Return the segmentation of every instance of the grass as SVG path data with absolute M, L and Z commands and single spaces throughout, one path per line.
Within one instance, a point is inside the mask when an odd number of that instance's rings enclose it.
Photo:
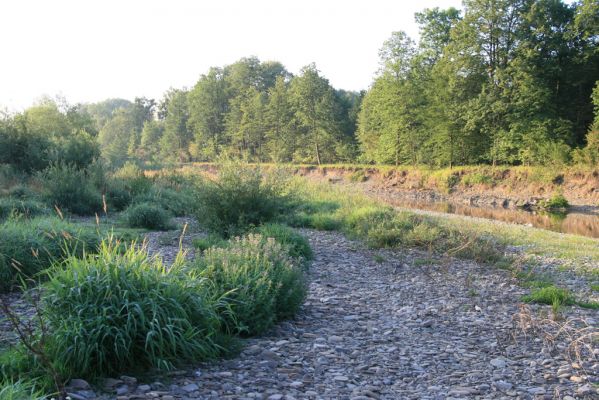
M 149 257 L 145 250 L 132 245 L 122 252 L 115 242 L 103 241 L 97 256 L 90 255 L 84 258 L 70 257 L 49 273 L 49 280 L 44 286 L 44 314 L 48 319 L 53 333 L 48 352 L 66 377 L 85 377 L 109 376 L 122 372 L 151 367 L 161 369 L 169 369 L 180 362 L 204 360 L 215 357 L 220 353 L 219 342 L 219 319 L 216 313 L 216 304 L 207 294 L 204 281 L 185 275 L 177 264 L 167 269 L 160 259 Z
M 4 220 L 11 217 L 21 217 L 28 218 L 48 214 L 49 212 L 48 208 L 42 203 L 36 200 L 15 198 L 0 198 L 0 221 Z
M 571 305 L 575 304 L 575 297 L 566 289 L 557 287 L 553 285 L 542 287 L 533 289 L 531 293 L 523 297 L 523 301 L 555 306 L 556 304 L 563 305 Z
M 95 229 L 75 225 L 55 217 L 45 217 L 30 219 L 11 219 L 0 224 L 0 291 L 7 291 L 21 278 L 35 278 L 37 274 L 50 266 L 53 262 L 61 260 L 71 254 L 79 255 L 86 251 L 93 252 L 100 241 L 100 233 Z
M 569 207 L 569 203 L 565 197 L 560 192 L 552 197 L 548 200 L 542 203 L 542 207 L 548 209 L 566 209 Z
M 42 400 L 47 398 L 42 391 L 36 388 L 35 383 L 21 380 L 15 381 L 0 381 L 0 400 Z
M 286 247 L 288 254 L 292 257 L 298 259 L 302 262 L 313 260 L 313 253 L 308 241 L 306 238 L 289 227 L 281 224 L 270 223 L 261 226 L 255 229 L 255 232 L 265 238 L 272 238 L 278 243 Z
M 473 232 L 463 232 L 460 228 L 443 225 L 439 220 L 423 215 L 393 209 L 365 196 L 351 192 L 346 188 L 311 182 L 304 179 L 297 179 L 296 184 L 300 199 L 305 205 L 297 208 L 296 213 L 288 216 L 289 223 L 296 226 L 304 226 L 322 230 L 340 230 L 353 237 L 364 240 L 371 248 L 378 248 L 408 246 L 421 248 L 437 253 L 442 253 L 489 263 L 497 262 L 503 259 L 504 244 L 487 235 L 478 235 Z

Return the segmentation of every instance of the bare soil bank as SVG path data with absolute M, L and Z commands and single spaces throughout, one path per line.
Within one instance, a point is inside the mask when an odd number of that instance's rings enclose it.
M 317 179 L 324 179 L 334 182 L 365 182 L 373 191 L 391 192 L 395 195 L 415 200 L 430 201 L 445 201 L 483 207 L 522 208 L 534 208 L 544 201 L 560 193 L 575 207 L 593 209 L 599 206 L 599 170 L 571 170 L 557 171 L 546 168 L 512 167 L 461 167 L 452 169 L 432 170 L 409 168 L 330 166 L 317 167 L 309 166 L 299 166 L 294 169 L 295 174 Z

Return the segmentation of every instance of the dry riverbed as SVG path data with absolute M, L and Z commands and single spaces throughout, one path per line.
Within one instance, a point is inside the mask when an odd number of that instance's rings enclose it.
M 445 399 L 451 398 L 598 399 L 599 367 L 599 311 L 566 306 L 554 322 L 550 306 L 523 305 L 520 300 L 527 291 L 506 271 L 464 260 L 435 258 L 425 252 L 407 249 L 372 250 L 337 233 L 304 230 L 316 255 L 309 273 L 310 285 L 308 299 L 296 320 L 282 323 L 266 336 L 247 340 L 242 353 L 231 359 L 197 365 L 192 368 L 150 378 L 114 377 L 103 382 L 94 390 L 84 381 L 75 380 L 70 389 L 73 399 L 237 399 Z M 179 249 L 180 230 L 148 234 L 148 249 L 171 262 Z M 184 248 L 190 249 L 191 239 L 203 234 L 191 223 L 182 242 Z
M 597 332 L 598 312 L 575 307 L 563 309 L 560 321 L 552 321 L 549 306 L 523 306 L 519 300 L 526 292 L 504 271 L 461 260 L 434 260 L 425 253 L 411 250 L 370 250 L 338 233 L 303 231 L 309 238 L 316 256 L 310 271 L 310 291 L 305 306 L 296 320 L 283 323 L 267 336 L 248 340 L 242 353 L 233 359 L 199 365 L 153 381 L 139 382 L 126 378 L 108 383 L 120 399 L 164 398 L 257 399 L 297 399 L 302 398 L 347 399 L 544 398 L 596 398 L 599 378 L 599 347 L 582 335 Z

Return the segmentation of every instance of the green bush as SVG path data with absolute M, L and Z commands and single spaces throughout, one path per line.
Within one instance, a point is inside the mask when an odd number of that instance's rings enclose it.
M 153 186 L 148 192 L 134 199 L 135 202 L 143 202 L 155 204 L 177 216 L 193 215 L 196 207 L 196 198 L 197 194 L 189 190 L 182 190 L 178 191 L 174 189 L 166 187 Z
M 557 304 L 562 305 L 571 305 L 575 303 L 575 300 L 573 296 L 567 289 L 559 288 L 553 285 L 550 286 L 533 289 L 529 295 L 523 297 L 523 301 L 551 305 Z
M 228 237 L 245 232 L 248 228 L 272 221 L 291 205 L 289 197 L 286 193 L 286 186 L 280 176 L 275 173 L 264 175 L 259 168 L 255 168 L 244 164 L 230 162 L 226 162 L 218 166 L 218 180 L 207 182 L 200 191 L 198 207 L 196 214 L 198 221 L 212 231 Z
M 223 248 L 228 246 L 229 243 L 230 242 L 218 235 L 212 234 L 207 235 L 209 236 L 194 239 L 192 243 L 195 248 L 201 252 L 213 247 L 218 247 Z
M 291 257 L 302 260 L 309 261 L 313 259 L 313 253 L 308 241 L 305 237 L 295 231 L 287 226 L 279 224 L 270 223 L 258 227 L 255 231 L 263 237 L 266 238 L 272 238 L 280 244 L 288 248 L 288 252 Z
M 81 255 L 84 251 L 94 251 L 100 241 L 98 233 L 94 230 L 87 228 L 81 228 L 57 218 L 46 217 L 27 220 L 18 220 L 10 219 L 0 225 L 0 292 L 9 290 L 19 277 L 31 277 L 50 266 L 53 262 L 61 260 L 70 254 Z
M 123 186 L 130 193 L 133 198 L 148 192 L 152 185 L 152 180 L 144 175 L 143 170 L 133 163 L 127 162 L 123 167 L 113 173 L 112 179 L 116 181 L 120 181 L 119 184 Z
M 128 208 L 125 213 L 127 224 L 129 227 L 138 228 L 143 228 L 153 230 L 168 230 L 172 228 L 171 219 L 170 214 L 159 206 L 149 203 L 141 203 L 139 204 L 135 204 Z
M 147 367 L 167 369 L 177 363 L 209 359 L 219 354 L 219 318 L 215 311 L 216 305 L 207 297 L 203 280 L 184 275 L 179 264 L 167 269 L 159 258 L 150 258 L 144 249 L 138 249 L 134 244 L 122 253 L 114 243 L 103 242 L 97 255 L 90 255 L 84 258 L 69 257 L 62 265 L 52 270 L 44 287 L 45 294 L 43 311 L 47 317 L 53 334 L 49 345 L 49 352 L 66 377 L 83 377 L 108 376 Z
M 569 207 L 569 203 L 565 197 L 561 194 L 556 194 L 551 198 L 543 203 L 542 206 L 543 208 L 554 209 L 564 209 Z
M 50 204 L 63 210 L 67 210 L 78 215 L 89 215 L 101 211 L 103 205 L 102 198 L 98 189 L 94 186 L 92 177 L 87 170 L 82 169 L 70 164 L 54 163 L 38 175 L 43 187 L 43 196 Z
M 35 200 L 24 200 L 12 198 L 0 198 L 0 221 L 10 217 L 24 217 L 29 218 L 46 214 L 49 211 L 45 205 Z
M 17 184 L 9 189 L 6 193 L 7 196 L 10 197 L 23 200 L 30 199 L 38 198 L 38 194 L 34 190 L 27 186 L 22 184 Z
M 115 180 L 113 179 L 108 182 L 105 195 L 108 208 L 107 212 L 108 211 L 122 211 L 126 209 L 133 201 L 133 197 L 130 191 L 122 180 Z
M 197 261 L 196 265 L 199 271 L 199 275 L 207 279 L 211 286 L 213 298 L 225 298 L 229 306 L 221 310 L 221 314 L 225 328 L 228 333 L 251 335 L 261 334 L 274 325 L 276 321 L 294 316 L 303 302 L 307 289 L 303 272 L 288 255 L 283 246 L 270 239 L 265 240 L 262 236 L 252 234 L 246 237 L 233 239 L 226 248 L 209 248 Z

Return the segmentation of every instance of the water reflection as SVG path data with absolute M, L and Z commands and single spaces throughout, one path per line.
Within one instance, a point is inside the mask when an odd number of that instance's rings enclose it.
M 539 228 L 560 232 L 599 238 L 599 213 L 597 209 L 573 209 L 567 212 L 528 211 L 517 209 L 511 209 L 484 207 L 479 207 L 455 203 L 436 201 L 415 200 L 389 196 L 385 199 L 391 204 L 400 207 L 434 211 L 438 212 L 497 220 L 517 224 L 533 226 Z

